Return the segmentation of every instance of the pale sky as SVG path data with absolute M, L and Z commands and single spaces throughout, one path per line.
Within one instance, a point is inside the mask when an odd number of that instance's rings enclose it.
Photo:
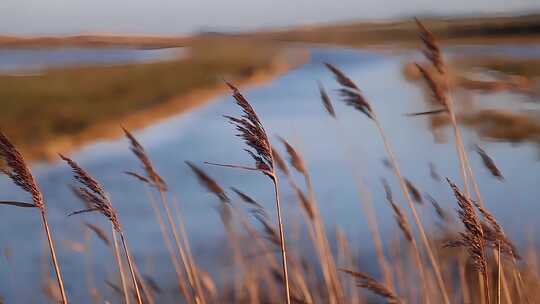
M 201 30 L 248 30 L 272 27 L 359 19 L 381 19 L 404 16 L 435 14 L 442 15 L 488 13 L 515 13 L 540 12 L 540 0 L 442 0 L 435 1 L 421 0 L 195 0 L 0 0 L 0 34 L 29 34 L 33 35 L 70 34 L 85 32 L 123 33 L 132 34 L 180 34 Z

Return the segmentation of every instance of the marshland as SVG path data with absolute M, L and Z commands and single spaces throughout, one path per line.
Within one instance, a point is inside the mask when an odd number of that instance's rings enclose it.
M 89 43 L 83 38 L 6 40 L 1 62 L 14 63 L 18 57 L 70 53 L 75 61 L 39 60 L 41 65 L 6 71 L 0 77 L 0 159 L 3 173 L 0 177 L 0 303 L 504 303 L 535 303 L 539 283 L 538 246 L 539 150 L 540 146 L 538 17 L 533 17 L 487 18 L 484 23 L 458 17 L 453 28 L 436 19 L 408 19 L 399 23 L 317 27 L 231 35 L 205 34 L 176 40 L 152 38 Z M 151 47 L 164 52 L 136 54 Z

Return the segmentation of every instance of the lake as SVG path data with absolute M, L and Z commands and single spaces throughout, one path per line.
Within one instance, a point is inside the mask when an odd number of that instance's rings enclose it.
M 322 63 L 329 62 L 341 68 L 361 87 L 366 98 L 370 100 L 394 148 L 403 174 L 425 192 L 430 193 L 446 209 L 452 212 L 457 206 L 448 185 L 431 179 L 428 163 L 433 162 L 441 175 L 461 184 L 451 130 L 444 130 L 449 142 L 436 142 L 425 117 L 410 118 L 403 114 L 427 109 L 422 90 L 416 85 L 404 80 L 401 71 L 403 63 L 413 58 L 421 58 L 417 52 L 384 53 L 364 50 L 329 48 L 313 48 L 310 62 L 262 86 L 246 90 L 245 94 L 259 114 L 276 147 L 284 154 L 284 149 L 276 139 L 277 134 L 287 139 L 303 154 L 312 177 L 320 209 L 329 230 L 340 227 L 368 262 L 373 253 L 372 243 L 360 202 L 355 176 L 360 174 L 372 194 L 380 228 L 384 236 L 394 236 L 396 228 L 391 210 L 385 202 L 380 178 L 388 178 L 400 205 L 404 203 L 400 198 L 397 181 L 383 163 L 385 152 L 374 125 L 362 114 L 339 102 L 336 95 L 336 82 Z M 219 203 L 215 197 L 204 190 L 184 162 L 188 160 L 200 165 L 227 190 L 232 186 L 244 191 L 273 212 L 273 190 L 268 179 L 260 174 L 204 165 L 204 161 L 251 165 L 251 159 L 243 150 L 243 143 L 234 136 L 236 130 L 223 119 L 222 114 L 238 114 L 239 110 L 230 96 L 223 96 L 206 105 L 188 113 L 176 116 L 134 133 L 145 147 L 159 173 L 163 176 L 178 199 L 196 258 L 203 270 L 220 269 L 220 253 L 225 242 L 222 224 L 215 208 Z M 167 295 L 175 292 L 175 279 L 144 189 L 138 182 L 121 173 L 128 170 L 142 172 L 125 139 L 92 143 L 71 156 L 103 183 L 117 209 L 136 261 L 143 270 L 154 275 L 166 292 L 160 303 L 170 300 Z M 539 147 L 535 145 L 485 141 L 475 131 L 463 128 L 464 142 L 469 147 L 476 143 L 482 146 L 494 159 L 505 176 L 505 183 L 494 179 L 483 166 L 477 154 L 468 150 L 485 202 L 513 239 L 520 243 L 525 242 L 525 233 L 538 231 L 540 176 Z M 75 304 L 88 298 L 84 277 L 85 261 L 93 267 L 100 291 L 105 294 L 114 294 L 102 280 L 114 278 L 115 265 L 108 249 L 93 236 L 90 242 L 91 260 L 61 245 L 63 240 L 82 240 L 84 235 L 81 223 L 83 219 L 109 229 L 106 221 L 98 215 L 83 215 L 69 218 L 65 215 L 82 207 L 67 186 L 71 180 L 70 170 L 64 163 L 34 164 L 33 169 L 46 197 L 50 220 L 58 245 L 59 256 L 68 292 Z M 0 207 L 0 248 L 9 248 L 13 252 L 9 260 L 0 257 L 0 294 L 9 303 L 38 303 L 42 295 L 27 291 L 39 286 L 40 275 L 35 270 L 44 271 L 40 261 L 48 261 L 39 216 L 34 210 Z M 517 93 L 474 94 L 475 103 L 507 107 L 513 110 L 540 108 L 537 104 Z M 282 197 L 287 229 L 302 226 L 301 213 L 292 191 L 284 182 Z M 338 120 L 330 118 L 321 104 L 316 81 L 321 81 L 333 98 Z M 4 177 L 0 177 L 0 199 L 29 199 Z M 504 50 L 516 56 L 530 56 L 537 48 L 514 46 Z M 429 221 L 434 209 L 427 203 L 420 208 L 423 218 Z M 497 46 L 484 46 L 482 52 L 501 51 Z M 291 240 L 288 245 L 293 247 L 301 244 Z M 221 272 L 213 271 L 217 279 Z

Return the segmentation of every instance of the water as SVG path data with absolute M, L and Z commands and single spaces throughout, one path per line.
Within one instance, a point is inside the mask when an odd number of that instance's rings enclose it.
M 66 47 L 64 48 L 55 48 L 21 49 L 17 48 L 11 49 L 0 49 L 0 74 L 18 74 L 35 73 L 47 68 L 66 67 L 80 65 L 101 65 L 152 62 L 159 60 L 168 60 L 173 59 L 180 55 L 185 50 L 181 48 L 151 49 L 117 48 L 88 48 Z
M 440 174 L 459 183 L 458 163 L 453 143 L 436 143 L 425 118 L 409 118 L 402 114 L 426 109 L 422 91 L 416 86 L 403 80 L 401 70 L 403 62 L 418 57 L 418 53 L 385 54 L 356 50 L 314 48 L 310 62 L 263 86 L 245 92 L 262 119 L 273 140 L 278 135 L 285 137 L 303 154 L 312 177 L 320 208 L 329 229 L 339 228 L 345 231 L 354 246 L 369 258 L 373 252 L 354 177 L 359 174 L 371 191 L 382 234 L 393 237 L 396 228 L 391 211 L 385 203 L 380 178 L 385 176 L 390 182 L 397 198 L 399 194 L 396 180 L 382 163 L 385 153 L 380 139 L 373 124 L 362 114 L 338 102 L 335 93 L 336 83 L 321 63 L 329 62 L 343 69 L 359 85 L 377 113 L 395 151 L 403 173 L 424 192 L 428 192 L 451 212 L 456 206 L 448 186 L 430 179 L 428 161 L 435 163 Z M 225 96 L 187 114 L 179 115 L 135 133 L 147 150 L 157 169 L 174 191 L 179 201 L 197 260 L 203 269 L 219 269 L 221 252 L 224 245 L 223 228 L 215 208 L 219 203 L 216 198 L 202 189 L 184 162 L 188 160 L 201 166 L 226 189 L 233 185 L 251 195 L 269 210 L 273 210 L 271 185 L 266 177 L 259 174 L 203 165 L 203 161 L 246 164 L 251 163 L 232 127 L 225 122 L 221 114 L 238 114 L 238 109 L 230 97 Z M 151 273 L 167 291 L 174 294 L 174 276 L 143 187 L 122 172 L 128 170 L 141 171 L 125 140 L 95 142 L 72 157 L 104 184 L 118 211 L 135 259 L 144 272 Z M 476 154 L 470 153 L 472 165 L 478 177 L 484 200 L 514 240 L 523 242 L 523 232 L 535 232 L 538 228 L 536 206 L 540 197 L 538 147 L 526 144 L 516 146 L 502 142 L 487 142 L 479 138 L 475 132 L 464 129 L 465 144 L 479 143 L 496 161 L 507 180 L 503 184 L 491 177 Z M 0 248 L 10 248 L 13 252 L 10 263 L 0 257 L 0 293 L 8 302 L 40 302 L 41 295 L 26 292 L 39 286 L 40 259 L 47 259 L 46 252 L 37 244 L 42 244 L 39 218 L 35 210 L 1 207 Z M 107 230 L 109 226 L 102 217 L 90 214 L 66 219 L 67 212 L 83 208 L 65 185 L 70 182 L 70 172 L 64 164 L 36 164 L 33 168 L 47 200 L 51 224 L 55 234 L 68 292 L 77 303 L 86 302 L 87 292 L 84 277 L 86 255 L 75 253 L 61 245 L 63 240 L 79 240 L 83 238 L 81 220 L 97 223 Z M 92 236 L 90 262 L 98 278 L 98 288 L 104 294 L 111 295 L 112 291 L 102 283 L 104 278 L 114 280 L 115 266 L 108 249 Z M 538 108 L 516 94 L 492 94 L 474 97 L 481 103 L 507 104 L 517 111 L 521 108 Z M 284 184 L 282 196 L 287 228 L 292 229 L 301 225 L 300 212 L 293 194 Z M 319 79 L 332 95 L 339 120 L 335 121 L 326 114 L 320 102 L 316 85 Z M 2 199 L 29 199 L 4 178 L 0 176 L 0 191 Z M 429 218 L 434 212 L 427 203 L 420 212 Z M 289 247 L 300 246 L 297 242 L 291 241 Z M 515 48 L 514 54 L 519 56 L 521 48 Z M 447 137 L 451 139 L 451 130 L 445 130 Z

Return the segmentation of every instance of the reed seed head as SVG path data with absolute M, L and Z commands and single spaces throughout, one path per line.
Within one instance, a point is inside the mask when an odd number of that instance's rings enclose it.
M 36 181 L 33 176 L 22 155 L 9 140 L 4 134 L 0 132 L 0 159 L 4 161 L 6 167 L 0 169 L 5 174 L 18 186 L 31 195 L 34 206 L 44 211 L 45 208 L 43 196 Z
M 336 67 L 328 63 L 325 63 L 326 67 L 333 73 L 336 79 L 341 86 L 339 92 L 343 100 L 347 105 L 351 106 L 360 111 L 366 115 L 371 119 L 373 119 L 373 114 L 371 106 L 363 96 L 360 90 L 353 81 L 340 70 Z

